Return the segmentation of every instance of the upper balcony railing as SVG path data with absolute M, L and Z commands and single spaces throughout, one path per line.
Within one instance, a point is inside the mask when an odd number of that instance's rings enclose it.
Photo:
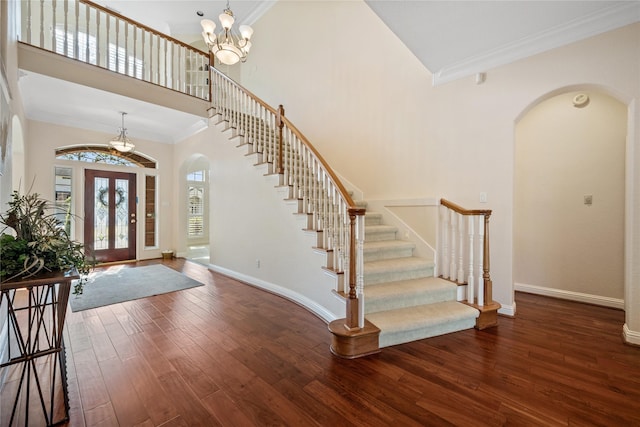
M 21 41 L 34 46 L 83 62 L 206 100 L 210 100 L 210 91 L 209 87 L 210 75 L 209 69 L 210 59 L 208 54 L 99 5 L 86 0 L 26 0 L 21 2 Z

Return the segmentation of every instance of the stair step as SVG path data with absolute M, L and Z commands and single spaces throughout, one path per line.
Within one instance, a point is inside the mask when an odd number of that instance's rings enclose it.
M 415 244 L 412 242 L 397 240 L 384 240 L 382 241 L 373 241 L 365 242 L 363 250 L 364 254 L 364 261 L 369 262 L 378 260 L 387 259 L 407 257 L 411 257 L 415 248 Z
M 367 225 L 365 228 L 365 242 L 377 241 L 388 240 L 395 240 L 396 237 L 397 227 L 386 225 Z
M 364 284 L 369 285 L 404 280 L 421 278 L 433 276 L 434 262 L 416 257 L 410 257 L 408 258 L 398 258 L 374 261 L 364 263 Z
M 408 280 L 371 285 L 366 286 L 365 291 L 365 314 L 408 307 L 456 300 L 457 286 L 450 282 L 439 278 L 431 277 L 425 278 Z
M 377 212 L 371 212 L 367 211 L 365 214 L 365 224 L 366 226 L 373 225 L 381 225 L 383 220 L 382 214 Z
M 381 348 L 454 332 L 472 328 L 475 326 L 475 319 L 480 315 L 478 310 L 464 304 L 453 301 L 448 301 L 437 303 L 373 313 L 366 316 L 369 321 L 380 329 L 379 344 Z

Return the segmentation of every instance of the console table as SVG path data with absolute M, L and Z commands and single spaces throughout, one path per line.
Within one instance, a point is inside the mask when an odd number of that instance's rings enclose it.
M 63 334 L 65 318 L 72 280 L 80 278 L 76 270 L 66 272 L 46 273 L 22 280 L 17 279 L 0 284 L 0 306 L 7 309 L 0 314 L 6 316 L 4 330 L 8 331 L 6 336 L 0 336 L 0 381 L 1 388 L 0 411 L 0 426 L 23 426 L 43 425 L 52 426 L 69 420 L 69 407 Z

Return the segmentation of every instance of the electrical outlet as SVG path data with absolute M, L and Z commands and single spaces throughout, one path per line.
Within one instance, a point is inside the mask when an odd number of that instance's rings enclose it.
M 479 198 L 480 203 L 487 203 L 487 193 L 485 192 L 481 192 Z
M 588 206 L 591 206 L 593 202 L 593 196 L 591 195 L 584 195 L 584 204 Z
M 261 259 L 256 259 L 256 268 L 260 268 L 261 263 L 260 260 Z

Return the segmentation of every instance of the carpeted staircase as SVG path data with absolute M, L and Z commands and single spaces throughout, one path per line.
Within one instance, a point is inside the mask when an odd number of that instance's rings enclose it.
M 475 326 L 479 311 L 467 305 L 456 301 L 457 285 L 453 283 L 433 276 L 433 261 L 413 256 L 414 243 L 396 239 L 396 228 L 382 224 L 382 214 L 367 211 L 365 217 L 364 272 L 365 318 L 380 329 L 379 342 L 380 348 L 471 328 Z
M 453 283 L 433 276 L 434 266 L 433 261 L 413 256 L 414 243 L 395 239 L 397 230 L 394 226 L 385 225 L 381 214 L 367 211 L 365 217 L 364 272 L 365 318 L 380 329 L 378 348 L 390 346 L 453 332 L 475 327 L 479 311 L 467 305 L 456 301 L 457 285 Z M 258 155 L 257 165 L 270 164 L 260 153 L 253 152 L 251 146 L 247 145 L 242 131 L 228 125 L 228 121 L 219 116 L 217 123 L 225 123 L 224 131 L 231 131 L 231 139 L 240 137 L 241 141 L 239 147 L 249 147 L 249 154 Z M 298 202 L 299 213 L 305 215 L 311 214 Z M 273 134 L 273 130 L 268 130 L 263 134 Z M 366 208 L 366 203 L 362 202 L 358 204 Z M 269 168 L 269 174 L 274 172 Z

